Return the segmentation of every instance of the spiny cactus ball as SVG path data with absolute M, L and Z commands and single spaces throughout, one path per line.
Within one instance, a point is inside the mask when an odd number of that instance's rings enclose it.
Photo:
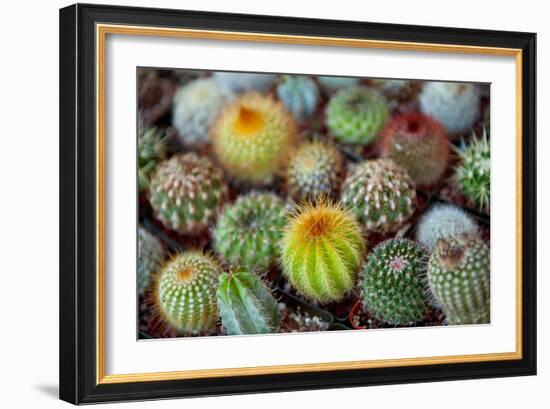
M 343 173 L 343 158 L 338 149 L 328 143 L 315 140 L 310 142 L 306 142 L 302 144 L 291 154 L 286 172 L 286 184 L 289 194 L 297 200 L 306 199 L 312 199 L 320 195 L 330 196 L 337 192 Z
M 397 100 L 403 100 L 409 98 L 413 94 L 414 88 L 414 81 L 410 80 L 403 80 L 381 79 L 373 79 L 372 84 L 382 92 L 388 99 Z
M 340 89 L 349 87 L 357 85 L 361 82 L 359 78 L 349 77 L 322 76 L 317 77 L 317 78 L 321 86 L 325 92 L 330 93 L 336 92 Z
M 155 306 L 163 320 L 180 333 L 193 335 L 207 333 L 215 327 L 218 319 L 218 310 L 216 298 L 216 292 L 221 269 L 211 257 L 197 251 L 188 251 L 176 255 L 164 265 L 157 279 L 155 290 Z
M 385 124 L 389 114 L 388 106 L 386 100 L 376 89 L 360 86 L 341 89 L 330 100 L 326 108 L 326 123 L 328 128 L 339 142 L 352 144 L 365 145 L 373 142 L 382 128 Z
M 227 89 L 219 86 L 213 78 L 201 78 L 195 80 L 180 88 L 176 93 L 173 100 L 173 109 L 172 120 L 173 126 L 177 129 L 179 138 L 184 145 L 202 145 L 208 142 L 208 135 L 211 124 L 226 102 L 232 98 L 232 93 Z
M 297 120 L 301 121 L 311 116 L 315 111 L 319 101 L 319 91 L 316 83 L 308 76 L 288 76 L 283 76 L 282 81 L 277 87 L 277 96 L 283 103 L 285 107 Z
M 213 126 L 212 137 L 214 151 L 219 161 L 228 173 L 237 179 L 255 184 L 268 183 L 281 168 L 289 152 L 292 148 L 296 137 L 296 124 L 292 116 L 283 108 L 282 104 L 269 97 L 254 93 L 247 93 L 225 108 Z
M 154 171 L 158 163 L 164 160 L 166 156 L 167 146 L 165 135 L 162 131 L 155 127 L 149 128 L 144 128 L 140 126 L 138 132 L 138 184 L 140 192 L 145 191 L 149 186 L 151 175 Z
M 463 149 L 459 148 L 456 150 L 460 161 L 455 170 L 454 180 L 459 189 L 470 203 L 475 206 L 480 210 L 488 212 L 490 205 L 490 145 L 484 130 L 483 138 L 478 138 L 473 135 L 468 146 Z
M 220 86 L 228 89 L 236 93 L 240 93 L 252 91 L 265 92 L 269 90 L 276 80 L 277 76 L 273 74 L 252 73 L 214 72 L 213 77 Z
M 314 203 L 306 203 L 298 207 L 286 225 L 280 245 L 281 251 L 281 263 L 284 276 L 298 292 L 308 299 L 323 303 L 341 300 L 354 286 L 365 246 L 360 227 L 352 215 L 338 204 L 333 203 L 325 199 L 319 199 Z
M 426 274 L 426 266 L 427 256 L 423 249 L 413 241 L 406 239 L 390 239 L 379 244 L 368 256 L 363 272 L 361 287 L 363 303 L 366 309 L 378 319 L 394 325 L 410 325 L 422 319 L 428 311 L 428 304 Z
M 222 172 L 207 158 L 191 152 L 184 154 L 174 155 L 170 159 L 159 164 L 150 184 L 149 195 L 151 205 L 158 219 L 162 221 L 165 226 L 184 234 L 197 234 L 203 232 L 215 218 L 219 209 L 227 199 L 227 187 L 222 177 Z
M 341 201 L 356 217 L 359 222 L 363 224 L 368 231 L 384 233 L 397 231 L 414 213 L 416 206 L 416 193 L 413 182 L 405 169 L 399 166 L 389 159 L 378 159 L 376 160 L 368 160 L 358 165 L 349 173 L 342 186 Z
M 417 241 L 431 251 L 435 246 L 438 240 L 455 237 L 459 235 L 466 234 L 474 236 L 478 234 L 478 227 L 475 221 L 463 210 L 455 206 L 448 204 L 436 204 L 429 209 L 421 218 L 418 223 L 416 235 Z
M 269 193 L 258 193 L 254 192 L 245 196 L 241 196 L 232 204 L 226 207 L 219 217 L 213 233 L 216 252 L 226 261 L 232 265 L 250 267 L 257 267 L 263 270 L 277 261 L 277 244 L 282 234 L 282 229 L 285 225 L 287 213 L 287 206 L 277 195 Z
M 381 157 L 392 159 L 397 164 L 404 168 L 417 186 L 430 187 L 439 181 L 446 171 L 450 157 L 450 146 L 444 128 L 436 121 L 422 114 L 414 113 L 409 113 L 396 116 L 390 121 L 381 133 L 380 142 L 380 151 Z
M 490 253 L 489 248 L 479 237 L 467 235 L 460 235 L 452 238 L 439 240 L 436 245 L 428 263 L 428 280 L 432 292 L 445 314 L 449 324 L 475 324 L 488 323 L 490 319 Z
M 480 104 L 481 96 L 478 84 L 458 83 L 434 82 L 427 82 L 424 86 L 419 98 L 421 111 L 427 115 L 432 117 L 439 121 L 446 129 L 451 134 L 459 134 L 469 131 L 479 117 L 480 113 Z
M 143 296 L 148 288 L 151 281 L 152 276 L 157 272 L 161 265 L 164 257 L 164 250 L 160 241 L 154 236 L 142 227 L 138 225 L 138 247 L 137 270 L 137 286 L 139 295 Z
M 222 324 L 227 334 L 231 335 L 262 334 L 276 332 L 279 327 L 280 317 L 277 302 L 269 290 L 257 275 L 246 271 L 239 271 L 222 274 L 219 278 L 219 286 L 217 292 L 217 298 Z

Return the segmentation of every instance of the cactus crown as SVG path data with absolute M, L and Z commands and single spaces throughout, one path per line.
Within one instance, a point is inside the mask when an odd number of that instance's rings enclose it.
M 167 150 L 167 144 L 164 132 L 155 127 L 149 128 L 144 128 L 140 126 L 138 133 L 138 182 L 139 190 L 142 191 L 146 190 L 149 186 L 151 176 L 159 162 L 165 159 Z

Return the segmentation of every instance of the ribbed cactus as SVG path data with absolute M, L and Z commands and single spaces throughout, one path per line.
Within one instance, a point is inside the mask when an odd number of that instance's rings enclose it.
M 330 93 L 337 91 L 340 89 L 349 87 L 357 85 L 360 83 L 360 79 L 355 77 L 346 77 L 324 76 L 319 76 L 317 78 L 321 86 L 325 92 Z
M 311 116 L 315 111 L 319 101 L 319 92 L 317 84 L 309 76 L 293 76 L 287 75 L 282 77 L 282 81 L 276 88 L 277 96 L 282 102 L 287 110 L 294 115 L 297 120 L 301 121 Z
M 446 315 L 449 324 L 475 324 L 488 323 L 490 319 L 490 253 L 489 248 L 478 236 L 464 235 L 459 235 L 452 238 L 438 240 L 428 263 L 428 280 L 432 293 Z
M 435 246 L 438 240 L 451 238 L 463 234 L 476 235 L 478 232 L 478 227 L 475 221 L 463 210 L 455 206 L 448 204 L 436 204 L 429 209 L 421 218 L 418 223 L 416 235 L 417 241 L 431 251 Z
M 379 132 L 385 124 L 389 114 L 388 106 L 384 97 L 376 89 L 359 86 L 341 89 L 330 100 L 326 108 L 326 123 L 328 128 L 338 141 L 345 143 L 363 145 L 369 144 L 375 140 Z
M 238 198 L 236 202 L 226 207 L 219 217 L 213 233 L 216 252 L 229 264 L 250 267 L 267 268 L 277 261 L 277 243 L 282 235 L 282 229 L 286 223 L 287 207 L 283 200 L 274 194 L 268 193 L 258 193 L 254 192 Z
M 413 94 L 414 88 L 414 81 L 410 80 L 403 80 L 381 79 L 372 79 L 372 84 L 382 92 L 388 99 L 397 100 L 403 100 L 409 98 Z
M 341 300 L 354 286 L 365 246 L 360 227 L 352 215 L 338 204 L 331 203 L 326 199 L 318 199 L 315 203 L 303 205 L 297 208 L 295 214 L 287 223 L 281 243 L 281 263 L 284 275 L 294 288 L 306 298 L 323 303 Z
M 168 160 L 158 165 L 157 169 L 151 181 L 149 193 L 150 202 L 158 218 L 169 228 L 185 234 L 197 234 L 203 232 L 215 218 L 219 209 L 227 198 L 227 187 L 222 177 L 222 173 L 209 159 L 190 152 L 190 153 L 175 155 Z
M 137 274 L 137 286 L 139 295 L 143 296 L 150 285 L 152 276 L 158 271 L 162 263 L 164 256 L 164 250 L 160 241 L 154 236 L 142 227 L 138 226 L 137 236 L 138 240 Z
M 254 93 L 249 93 L 242 96 L 223 110 L 214 125 L 212 135 L 214 151 L 219 161 L 230 175 L 242 181 L 258 184 L 270 182 L 275 174 L 280 171 L 294 143 L 296 136 L 296 124 L 292 116 L 284 110 L 282 104 L 269 97 Z
M 422 114 L 410 113 L 396 116 L 389 122 L 381 133 L 380 142 L 380 151 L 381 157 L 392 159 L 397 164 L 404 168 L 417 186 L 429 187 L 438 182 L 446 171 L 450 157 L 450 146 L 444 128 L 436 121 Z
M 140 192 L 145 191 L 149 186 L 151 176 L 154 171 L 157 164 L 165 159 L 167 150 L 167 144 L 164 132 L 155 127 L 149 128 L 144 128 L 139 125 L 138 136 L 138 184 Z
M 349 173 L 342 186 L 341 200 L 344 205 L 350 209 L 360 223 L 364 224 L 365 228 L 369 231 L 385 233 L 397 231 L 414 213 L 416 206 L 416 193 L 412 180 L 404 169 L 388 159 L 379 159 L 375 160 L 368 160 L 358 165 Z
M 482 138 L 477 138 L 474 134 L 470 140 L 470 144 L 464 149 L 458 148 L 456 151 L 459 157 L 459 163 L 455 170 L 454 179 L 458 188 L 472 205 L 483 211 L 488 211 L 490 206 L 490 174 L 491 170 L 490 157 L 490 145 L 484 129 Z
M 390 239 L 379 244 L 368 256 L 363 272 L 361 287 L 363 303 L 366 309 L 378 319 L 394 325 L 410 325 L 422 319 L 428 311 L 428 304 L 426 272 L 427 255 L 423 249 L 413 241 L 406 239 Z
M 320 195 L 330 196 L 337 192 L 340 184 L 343 173 L 343 158 L 338 149 L 326 142 L 315 140 L 310 142 L 306 142 L 301 145 L 291 154 L 286 172 L 286 184 L 289 194 L 297 200 L 308 199 L 313 199 Z
M 228 89 L 236 93 L 248 92 L 249 91 L 265 92 L 269 90 L 276 80 L 277 76 L 273 74 L 252 73 L 214 72 L 213 77 L 220 86 Z
M 202 253 L 194 251 L 188 251 L 176 255 L 164 265 L 158 277 L 155 289 L 155 305 L 163 321 L 180 333 L 194 335 L 201 334 L 211 331 L 218 322 L 218 310 L 216 296 L 219 276 L 222 270 L 212 258 Z
M 173 100 L 173 107 L 172 120 L 173 126 L 177 129 L 179 138 L 184 145 L 190 145 L 195 146 L 207 143 L 210 128 L 213 121 L 224 105 L 228 101 L 232 98 L 232 93 L 227 89 L 219 86 L 213 78 L 200 78 L 189 83 L 180 88 L 176 93 Z
M 430 82 L 426 82 L 419 97 L 420 107 L 423 113 L 434 118 L 440 122 L 450 134 L 459 134 L 469 131 L 479 117 L 480 113 L 480 104 L 481 96 L 478 84 L 464 83 Z
M 239 270 L 235 272 L 222 274 L 219 278 L 219 286 L 217 292 L 217 300 L 222 324 L 227 334 L 232 335 L 259 334 L 273 333 L 278 330 L 280 318 L 277 302 L 259 277 L 253 273 Z

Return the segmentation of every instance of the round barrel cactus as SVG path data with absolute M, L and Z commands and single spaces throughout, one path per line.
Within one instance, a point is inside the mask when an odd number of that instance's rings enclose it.
M 349 173 L 342 186 L 341 201 L 354 214 L 358 221 L 364 225 L 367 230 L 381 233 L 394 232 L 404 225 L 413 214 L 416 207 L 416 193 L 413 182 L 405 169 L 399 166 L 389 159 L 379 159 L 375 160 L 368 160 L 358 165 Z
M 276 194 L 254 192 L 244 196 L 239 197 L 236 202 L 226 207 L 218 218 L 213 234 L 216 252 L 226 261 L 233 265 L 249 267 L 267 268 L 277 261 L 277 244 L 282 234 L 282 229 L 285 224 L 287 213 L 287 206 Z
M 340 89 L 349 87 L 357 85 L 361 82 L 359 78 L 351 77 L 324 76 L 316 77 L 317 78 L 323 90 L 328 93 L 332 93 L 337 91 Z
M 306 298 L 322 303 L 341 300 L 354 286 L 365 246 L 360 227 L 350 212 L 327 200 L 320 199 L 313 203 L 307 203 L 297 208 L 295 213 L 287 223 L 280 245 L 281 249 L 281 263 L 284 275 L 294 288 Z
M 251 73 L 215 72 L 213 75 L 214 80 L 222 87 L 230 90 L 236 93 L 241 93 L 250 91 L 265 92 L 269 90 L 273 85 L 277 77 L 277 76 L 273 74 Z
M 162 264 L 164 257 L 164 250 L 160 241 L 141 226 L 138 226 L 137 236 L 138 240 L 137 274 L 137 282 L 138 294 L 143 297 L 150 285 L 152 276 L 157 273 Z
M 221 320 L 226 333 L 230 335 L 261 334 L 276 332 L 279 327 L 280 317 L 277 303 L 270 291 L 258 276 L 250 272 L 238 270 L 232 273 L 223 273 L 219 278 L 219 286 L 217 292 L 217 299 Z
M 395 325 L 410 325 L 424 318 L 429 308 L 427 292 L 426 271 L 427 254 L 417 243 L 407 239 L 391 239 L 383 242 L 374 248 L 368 257 L 364 268 L 361 285 L 362 299 L 365 308 L 380 320 Z
M 450 146 L 444 128 L 436 121 L 422 114 L 410 113 L 397 116 L 389 122 L 382 132 L 380 140 L 380 151 L 381 157 L 392 159 L 397 164 L 404 168 L 417 186 L 430 187 L 437 183 L 443 176 L 447 168 L 450 158 Z
M 276 102 L 273 98 L 255 93 L 249 93 L 243 95 L 223 110 L 214 125 L 212 134 L 214 151 L 220 163 L 230 175 L 239 180 L 256 184 L 268 183 L 281 168 L 296 139 L 296 124 L 293 118 L 284 108 L 280 102 Z
M 373 88 L 369 88 L 361 86 L 340 89 L 330 100 L 326 108 L 326 123 L 328 128 L 337 140 L 343 143 L 363 145 L 369 144 L 375 140 L 379 132 L 385 124 L 389 114 L 388 106 L 384 97 L 377 91 Z
M 311 116 L 315 111 L 319 101 L 319 91 L 316 83 L 308 76 L 288 76 L 283 76 L 282 81 L 277 87 L 277 96 L 282 102 L 287 110 L 294 115 L 297 120 L 301 121 Z
M 202 253 L 194 251 L 188 251 L 176 255 L 164 265 L 158 277 L 155 288 L 155 305 L 163 321 L 180 333 L 190 335 L 204 334 L 214 329 L 218 320 L 218 310 L 216 296 L 219 277 L 221 270 L 217 263 L 210 257 Z
M 144 128 L 140 126 L 138 132 L 138 183 L 139 191 L 142 192 L 146 190 L 149 186 L 151 176 L 155 169 L 158 163 L 165 159 L 167 150 L 167 144 L 164 132 L 154 127 L 148 128 Z
M 463 324 L 481 324 L 490 322 L 490 249 L 479 237 L 465 234 L 438 241 L 430 257 L 428 265 L 428 279 L 430 288 L 436 300 L 446 315 L 448 323 L 452 325 Z
M 151 180 L 149 192 L 150 203 L 158 219 L 162 221 L 165 226 L 184 234 L 197 234 L 203 232 L 215 218 L 219 209 L 227 199 L 227 187 L 222 177 L 222 172 L 207 158 L 191 152 L 189 153 L 176 155 L 158 165 L 157 169 Z

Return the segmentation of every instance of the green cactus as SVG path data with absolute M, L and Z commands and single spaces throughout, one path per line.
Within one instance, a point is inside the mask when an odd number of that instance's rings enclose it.
M 404 225 L 415 211 L 416 203 L 416 193 L 413 182 L 406 171 L 389 159 L 379 159 L 375 160 L 368 160 L 358 165 L 346 178 L 342 187 L 341 200 L 344 205 L 350 209 L 360 223 L 364 224 L 366 230 L 383 233 L 394 232 Z
M 343 143 L 363 145 L 369 144 L 375 140 L 379 132 L 385 124 L 389 114 L 388 106 L 384 97 L 377 91 L 373 88 L 369 88 L 361 86 L 354 86 L 356 87 L 344 88 L 337 92 L 330 100 L 326 109 L 326 123 L 328 128 L 338 141 Z
M 213 232 L 214 242 L 216 251 L 224 260 L 233 265 L 252 267 L 267 268 L 275 263 L 277 259 L 277 244 L 282 234 L 282 229 L 285 225 L 287 210 L 285 203 L 275 194 L 254 192 L 244 196 L 239 197 L 235 203 L 226 207 L 219 217 Z
M 258 276 L 252 273 L 244 271 L 238 271 L 231 273 L 224 273 L 219 278 L 219 286 L 217 292 L 217 300 L 223 327 L 228 335 L 262 334 L 271 333 L 278 330 L 280 318 L 277 302 Z
M 216 298 L 216 292 L 218 284 L 218 280 L 221 270 L 217 263 L 210 257 L 200 252 L 194 251 L 188 251 L 176 255 L 164 265 L 158 277 L 155 290 L 156 307 L 164 322 L 168 324 L 181 334 L 194 335 L 207 333 L 214 328 L 218 320 L 218 310 Z
M 209 224 L 213 222 L 219 209 L 227 198 L 227 187 L 222 177 L 222 172 L 206 157 L 202 157 L 192 152 L 184 154 L 176 155 L 163 163 L 159 164 L 150 184 L 149 194 L 150 202 L 157 216 L 165 226 L 184 234 L 198 234 L 206 230 Z
M 151 176 L 155 169 L 158 163 L 164 160 L 166 156 L 167 146 L 166 138 L 164 132 L 155 127 L 149 128 L 144 128 L 139 125 L 138 136 L 138 186 L 140 192 L 145 191 L 149 186 Z
M 428 263 L 428 279 L 430 288 L 436 300 L 446 315 L 448 323 L 452 325 L 465 324 L 475 324 L 488 323 L 490 319 L 490 251 L 488 246 L 477 236 L 463 234 L 450 238 L 439 240 L 434 249 Z
M 144 295 L 150 284 L 152 276 L 158 271 L 164 258 L 164 250 L 160 241 L 154 236 L 142 227 L 138 225 L 138 247 L 137 270 L 137 284 L 138 292 L 140 296 Z
M 307 203 L 298 207 L 295 213 L 286 225 L 283 237 L 280 243 L 281 251 L 281 263 L 284 275 L 294 288 L 306 298 L 322 303 L 341 300 L 354 286 L 356 278 L 360 265 L 365 245 L 359 225 L 351 214 L 340 206 L 325 199 L 319 199 L 314 203 Z
M 410 325 L 424 318 L 428 310 L 428 302 L 426 276 L 426 264 L 427 256 L 424 250 L 413 241 L 406 239 L 390 239 L 381 243 L 369 254 L 364 268 L 361 286 L 363 303 L 367 310 L 380 320 L 395 325 Z

